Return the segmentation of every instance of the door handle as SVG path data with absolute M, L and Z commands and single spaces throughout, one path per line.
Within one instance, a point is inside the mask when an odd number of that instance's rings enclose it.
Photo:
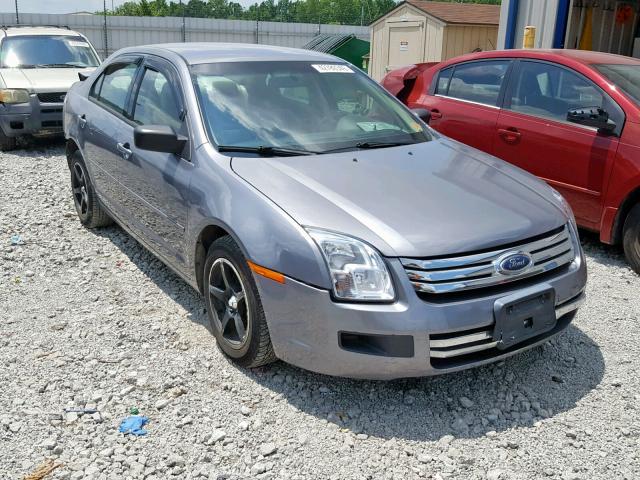
M 84 114 L 78 116 L 78 123 L 80 128 L 83 129 L 84 129 L 87 123 L 86 115 Z
M 117 149 L 121 154 L 124 159 L 127 160 L 131 157 L 132 153 L 132 152 L 129 147 L 130 147 L 129 143 L 117 143 Z
M 498 129 L 498 133 L 506 143 L 513 144 L 518 143 L 521 138 L 521 134 L 518 130 L 514 128 L 510 128 L 504 129 Z
M 437 109 L 432 109 L 431 112 L 431 119 L 439 119 L 443 117 L 442 113 Z

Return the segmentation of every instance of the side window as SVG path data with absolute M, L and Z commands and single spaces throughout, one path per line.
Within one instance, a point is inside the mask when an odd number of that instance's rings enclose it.
M 122 63 L 109 65 L 93 86 L 90 95 L 99 102 L 121 114 L 126 114 L 126 102 L 128 93 L 138 68 L 136 63 Z
M 153 69 L 147 68 L 144 73 L 136 99 L 133 116 L 133 120 L 137 123 L 143 125 L 168 125 L 179 131 L 182 124 L 180 107 L 176 97 L 176 93 L 166 76 L 162 73 Z
M 434 94 L 447 95 L 451 78 L 452 73 L 453 71 L 453 67 L 449 67 L 439 72 L 438 80 Z
M 612 101 L 597 87 L 585 78 L 564 68 L 546 63 L 522 61 L 517 75 L 514 79 L 511 94 L 510 109 L 517 112 L 548 118 L 561 121 L 566 121 L 568 109 L 586 107 L 599 107 L 604 108 L 610 112 L 617 109 L 611 105 Z
M 467 63 L 456 66 L 448 86 L 448 96 L 451 97 L 493 106 L 498 106 L 498 100 L 502 84 L 510 63 L 509 59 L 508 60 L 484 61 Z

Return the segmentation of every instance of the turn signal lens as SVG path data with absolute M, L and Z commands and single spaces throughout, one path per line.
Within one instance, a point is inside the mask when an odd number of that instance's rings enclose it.
M 285 283 L 285 279 L 284 275 L 280 273 L 258 265 L 250 261 L 246 261 L 253 272 L 266 278 L 270 279 L 279 283 L 283 284 Z
M 22 89 L 0 89 L 0 103 L 10 104 L 29 103 L 30 99 L 29 91 Z

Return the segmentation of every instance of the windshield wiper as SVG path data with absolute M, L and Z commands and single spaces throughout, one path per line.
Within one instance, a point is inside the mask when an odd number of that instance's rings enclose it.
M 37 64 L 36 67 L 39 68 L 86 68 L 86 65 L 82 65 L 69 63 L 52 63 L 48 64 Z
M 410 145 L 414 144 L 416 142 L 370 142 L 366 141 L 362 142 L 356 144 L 355 146 L 360 149 L 370 149 L 383 148 L 399 146 Z
M 272 156 L 295 156 L 316 154 L 316 152 L 302 149 L 293 149 L 268 146 L 249 147 L 248 146 L 221 145 L 217 147 L 219 152 L 232 152 L 255 153 L 261 156 L 269 157 Z

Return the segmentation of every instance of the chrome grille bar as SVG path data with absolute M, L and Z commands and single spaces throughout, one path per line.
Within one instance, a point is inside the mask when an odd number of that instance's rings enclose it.
M 463 331 L 446 334 L 446 338 L 429 339 L 430 356 L 433 358 L 450 358 L 489 349 L 496 347 L 498 342 L 493 340 L 493 325 L 482 331 L 469 334 Z M 585 301 L 585 293 L 581 294 L 565 303 L 556 306 L 556 319 L 559 319 L 566 314 L 579 308 Z M 444 335 L 439 333 L 438 338 Z
M 416 291 L 434 294 L 449 293 L 497 285 L 541 274 L 571 263 L 575 257 L 575 251 L 571 231 L 566 224 L 561 231 L 551 234 L 544 238 L 512 247 L 498 249 L 493 251 L 442 259 L 400 259 L 410 280 Z M 533 261 L 531 266 L 519 273 L 507 275 L 498 271 L 496 264 L 501 257 L 509 252 L 523 252 L 530 255 Z

